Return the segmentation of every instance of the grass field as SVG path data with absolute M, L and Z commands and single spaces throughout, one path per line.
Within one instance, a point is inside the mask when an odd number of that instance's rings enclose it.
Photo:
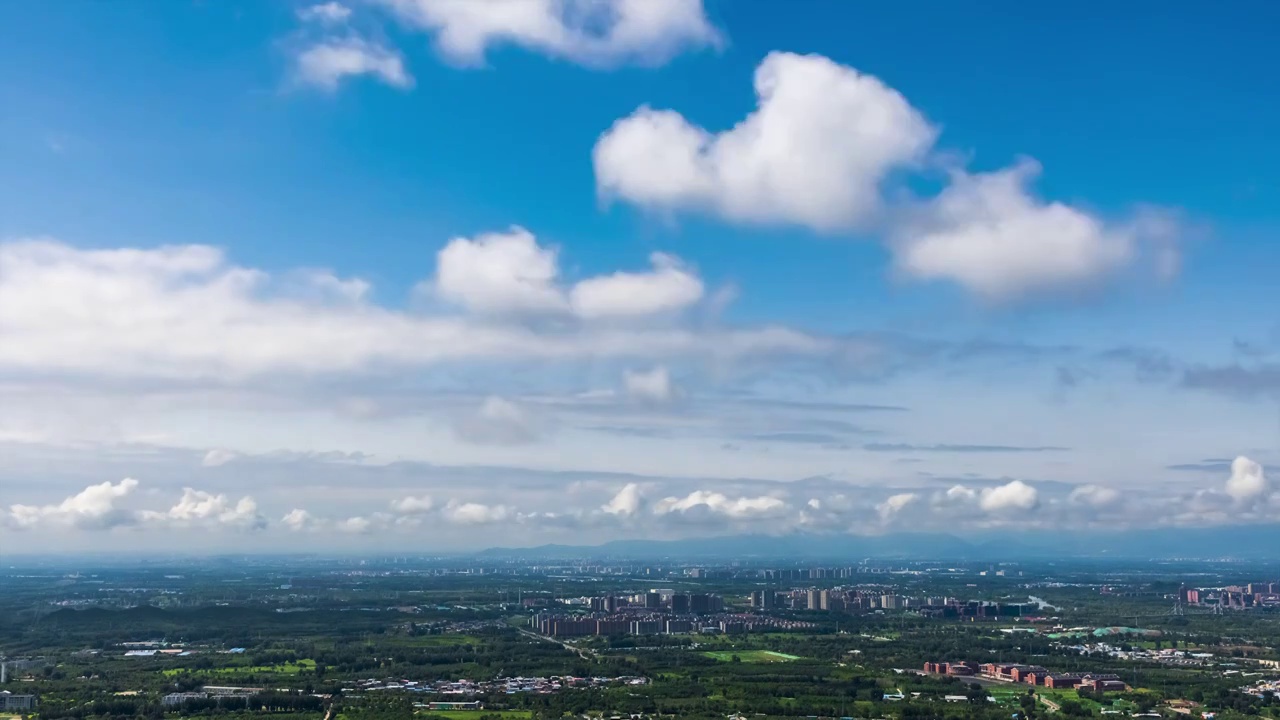
M 474 636 L 461 634 L 444 634 L 440 635 L 420 635 L 407 638 L 405 644 L 415 646 L 427 646 L 431 647 L 438 646 L 461 645 L 477 645 L 481 642 L 480 638 Z
M 491 717 L 498 716 L 505 720 L 529 720 L 534 714 L 528 710 L 419 710 L 416 714 L 436 717 L 446 717 L 450 720 L 474 720 L 482 715 Z
M 1080 696 L 1075 689 L 1065 689 L 1061 690 L 1040 688 L 1036 691 L 1041 697 L 1045 697 L 1059 704 L 1067 700 L 1079 702 L 1085 709 L 1095 713 L 1104 709 L 1126 711 L 1131 711 L 1137 708 L 1136 704 L 1117 698 L 1113 698 L 1101 703 L 1092 697 L 1086 698 Z
M 193 670 L 189 672 L 213 674 L 284 674 L 288 675 L 314 671 L 317 663 L 311 659 L 303 659 L 298 661 L 269 666 L 237 666 L 218 668 Z M 172 676 L 187 672 L 188 668 L 171 668 L 162 671 L 165 676 Z
M 797 656 L 766 650 L 749 650 L 733 651 L 710 651 L 702 653 L 706 656 L 719 661 L 732 662 L 735 656 L 743 663 L 769 663 L 784 662 L 801 659 Z
M 1005 688 L 988 686 L 984 686 L 984 689 L 990 697 L 994 698 L 997 703 L 1003 706 L 1007 705 L 1010 706 L 1017 705 L 1020 697 L 1026 692 L 1025 688 Z

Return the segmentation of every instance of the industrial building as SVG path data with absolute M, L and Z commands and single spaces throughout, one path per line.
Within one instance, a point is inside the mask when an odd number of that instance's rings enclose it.
M 30 710 L 36 708 L 38 702 L 36 696 L 31 694 L 14 694 L 8 691 L 0 691 L 0 710 L 15 711 Z

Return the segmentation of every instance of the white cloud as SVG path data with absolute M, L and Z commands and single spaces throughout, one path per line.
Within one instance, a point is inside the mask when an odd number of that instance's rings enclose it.
M 99 530 L 135 524 L 138 519 L 136 513 L 116 507 L 117 502 L 133 493 L 138 488 L 138 482 L 130 477 L 117 483 L 105 482 L 87 487 L 79 493 L 67 498 L 57 505 L 36 506 L 16 504 L 10 507 L 8 517 L 10 524 L 20 529 L 29 529 L 46 523 L 88 530 Z
M 214 525 L 255 529 L 265 527 L 266 521 L 259 513 L 255 500 L 247 496 L 232 504 L 226 495 L 207 492 L 184 487 L 180 500 L 165 512 L 143 511 L 139 514 L 141 521 L 162 524 L 195 525 Z
M 1278 507 L 1251 485 L 1241 497 L 1257 500 L 1245 506 L 1220 488 L 1189 492 L 1137 487 L 1120 492 L 1098 486 L 1047 485 L 1040 490 L 1015 480 L 979 489 L 957 486 L 949 490 L 921 489 L 920 484 L 879 484 L 856 488 L 835 480 L 778 481 L 708 480 L 690 493 L 687 478 L 653 477 L 619 483 L 612 479 L 510 483 L 512 468 L 486 475 L 472 468 L 349 465 L 320 462 L 297 469 L 297 478 L 281 478 L 285 466 L 255 467 L 258 456 L 246 455 L 236 469 L 245 476 L 243 487 L 261 487 L 263 507 L 238 494 L 184 489 L 180 498 L 153 509 L 133 509 L 160 496 L 128 483 L 103 483 L 52 504 L 33 503 L 6 509 L 0 527 L 28 530 L 2 542 L 72 541 L 144 546 L 158 536 L 174 542 L 216 542 L 251 542 L 249 535 L 231 532 L 264 528 L 256 543 L 343 545 L 347 534 L 370 546 L 392 547 L 419 540 L 457 547 L 575 541 L 571 533 L 588 529 L 601 541 L 623 537 L 679 537 L 738 532 L 786 533 L 801 530 L 858 533 L 892 531 L 965 533 L 995 529 L 1085 529 L 1104 523 L 1115 529 L 1271 521 Z M 391 480 L 431 487 L 431 494 L 390 495 Z M 90 540 L 71 530 L 104 531 L 126 527 L 130 531 Z M 311 504 L 306 511 L 292 504 L 303 487 Z M 189 465 L 189 454 L 173 453 L 175 471 Z M 315 539 L 287 539 L 290 533 L 319 532 Z M 1253 478 L 1255 469 L 1242 462 L 1239 476 Z M 275 521 L 268 528 L 263 513 Z M 382 472 L 390 482 L 379 485 Z M 1151 512 L 1132 513 L 1138 506 Z
M 1121 500 L 1121 493 L 1115 489 L 1094 485 L 1084 485 L 1073 489 L 1068 498 L 1070 502 L 1097 508 L 1101 508 L 1114 505 Z
M 282 517 L 281 522 L 283 525 L 292 531 L 298 532 L 316 529 L 320 523 L 312 514 L 305 510 L 295 508 Z
M 1239 456 L 1231 463 L 1231 474 L 1225 483 L 1224 492 L 1239 503 L 1252 502 L 1269 494 L 1270 486 L 1262 466 L 1258 463 L 1244 456 Z
M 454 426 L 455 434 L 462 440 L 473 443 L 491 445 L 515 445 L 533 442 L 539 438 L 538 424 L 523 407 L 511 401 L 495 396 L 491 396 L 485 400 L 477 411 L 461 419 Z
M 438 253 L 435 291 L 439 296 L 473 311 L 488 313 L 541 313 L 564 310 L 567 302 L 556 283 L 559 272 L 556 249 L 540 247 L 533 234 L 523 228 L 514 227 L 505 233 L 484 233 L 474 239 L 454 238 Z
M 220 448 L 216 448 L 208 451 L 204 456 L 202 460 L 202 466 L 208 468 L 219 467 L 233 461 L 239 457 L 239 453 L 231 450 Z
M 305 22 L 314 22 L 322 24 L 335 25 L 345 23 L 350 17 L 352 13 L 351 8 L 332 0 L 331 1 L 300 8 L 297 12 L 298 18 Z
M 881 518 L 886 520 L 896 515 L 909 505 L 915 502 L 918 497 L 916 493 L 899 493 L 889 497 L 882 503 L 877 506 L 877 510 Z
M 769 496 L 731 498 L 722 493 L 702 490 L 697 490 L 684 497 L 668 497 L 658 502 L 653 509 L 656 514 L 685 513 L 700 509 L 737 519 L 772 514 L 784 509 L 787 505 L 782 499 Z
M 593 154 L 599 192 L 656 210 L 704 210 L 738 222 L 799 224 L 825 232 L 865 225 L 880 211 L 881 184 L 892 171 L 922 161 L 933 144 L 938 131 L 897 92 L 876 78 L 819 56 L 774 52 L 755 71 L 756 110 L 731 130 L 714 134 L 690 123 L 676 112 L 643 107 L 613 125 L 597 142 Z
M 641 402 L 658 403 L 668 403 L 678 396 L 678 389 L 671 380 L 669 372 L 665 366 L 656 366 L 647 371 L 625 370 L 623 376 L 623 384 L 628 397 Z
M 699 301 L 703 297 L 704 287 L 698 276 L 684 267 L 679 258 L 663 253 L 653 253 L 650 258 L 654 271 L 643 273 L 625 272 L 585 279 L 574 286 L 570 294 L 570 303 L 575 314 L 586 319 L 609 317 L 630 317 L 645 316 L 681 310 Z
M 1066 290 L 1093 283 L 1126 268 L 1149 262 L 1157 276 L 1166 279 L 1178 271 L 1180 223 L 1167 212 L 1148 208 L 1123 221 L 1109 221 L 1076 206 L 1037 199 L 1030 187 L 1041 168 L 1030 158 L 998 172 L 974 173 L 956 169 L 943 192 L 926 201 L 884 213 L 883 186 L 889 176 L 940 159 L 932 151 L 938 132 L 902 95 L 875 78 L 820 56 L 772 52 L 754 75 L 759 107 L 733 128 L 717 133 L 695 125 L 677 112 L 643 107 L 617 122 L 599 138 L 593 152 L 598 191 L 606 198 L 616 198 L 655 211 L 703 211 L 740 223 L 800 225 L 822 232 L 882 229 L 900 274 L 913 279 L 950 281 L 989 300 L 1014 299 L 1034 292 Z
M 508 360 L 598 358 L 650 359 L 693 356 L 727 359 L 760 354 L 809 357 L 838 351 L 839 343 L 777 327 L 731 330 L 662 326 L 578 327 L 535 328 L 487 317 L 432 316 L 387 309 L 361 298 L 337 303 L 284 293 L 266 272 L 230 265 L 219 250 L 207 246 L 81 250 L 53 241 L 0 242 L 0 370 L 124 377 L 234 380 L 271 373 L 352 373 L 378 366 L 410 366 L 479 359 Z M 559 290 L 546 294 L 487 295 L 481 307 L 492 307 L 518 298 L 561 297 Z
M 584 319 L 643 317 L 681 310 L 699 301 L 703 294 L 703 282 L 676 257 L 655 252 L 649 257 L 654 269 L 649 272 L 621 272 L 584 279 L 566 291 L 559 283 L 558 252 L 553 248 L 540 246 L 532 233 L 520 227 L 514 227 L 504 233 L 486 233 L 473 238 L 454 238 L 438 254 L 436 280 L 429 286 L 441 299 L 480 313 L 501 315 L 574 314 Z
M 140 483 L 130 477 L 117 483 L 105 482 L 91 486 L 55 505 L 36 506 L 16 504 L 10 507 L 3 523 L 19 529 L 31 529 L 44 526 L 73 528 L 81 530 L 108 530 L 120 527 L 190 527 L 194 526 L 251 529 L 260 529 L 266 526 L 266 520 L 259 514 L 257 503 L 250 496 L 233 503 L 224 495 L 186 488 L 176 504 L 165 510 L 137 510 L 120 507 L 120 502 L 134 495 Z
M 391 504 L 392 511 L 398 514 L 405 515 L 420 515 L 430 512 L 435 506 L 434 500 L 429 496 L 409 496 L 393 501 Z
M 442 509 L 445 519 L 453 523 L 463 525 L 480 525 L 501 522 L 512 518 L 514 514 L 510 508 L 502 505 L 489 505 L 473 502 L 461 502 L 452 500 Z
M 980 494 L 979 504 L 982 510 L 994 513 L 998 513 L 1013 510 L 1030 510 L 1036 508 L 1039 502 L 1038 491 L 1033 487 L 1018 480 L 1014 480 L 1006 484 L 992 488 L 984 488 Z
M 638 483 L 628 483 L 606 504 L 601 507 L 601 511 L 614 516 L 629 517 L 636 515 L 643 508 L 644 502 Z
M 293 59 L 296 78 L 298 82 L 330 92 L 336 90 L 344 80 L 364 76 L 373 77 L 390 86 L 406 90 L 414 85 L 414 80 L 405 67 L 403 58 L 399 52 L 379 43 L 354 36 L 325 38 L 300 49 Z
M 340 533 L 357 535 L 370 533 L 374 528 L 374 522 L 368 518 L 361 516 L 354 516 L 340 520 L 334 524 L 334 528 Z
M 631 63 L 650 65 L 661 64 L 687 48 L 720 45 L 720 35 L 707 19 L 701 0 L 482 0 L 377 0 L 410 27 L 433 33 L 441 55 L 460 65 L 481 65 L 490 47 L 513 45 L 596 68 Z
M 1162 254 L 1158 261 L 1168 272 L 1174 247 L 1167 241 L 1170 225 L 1136 221 L 1125 224 L 1109 223 L 1085 211 L 1060 202 L 1046 202 L 1036 198 L 1028 187 L 1041 170 L 1035 161 L 1024 160 L 1009 168 L 993 173 L 954 173 L 951 184 L 898 227 L 891 242 L 897 268 L 905 275 L 920 280 L 949 280 L 988 300 L 1008 300 L 1034 292 L 1050 291 L 1090 284 L 1134 262 L 1141 254 L 1141 241 L 1155 233 L 1162 238 Z
M 334 298 L 341 301 L 356 302 L 365 298 L 371 289 L 371 285 L 368 281 L 358 278 L 340 278 L 328 272 L 311 271 L 304 274 L 307 284 L 318 293 L 319 297 L 323 299 Z

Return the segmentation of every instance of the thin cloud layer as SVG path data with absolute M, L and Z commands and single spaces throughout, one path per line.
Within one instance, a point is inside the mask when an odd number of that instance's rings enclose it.
M 400 52 L 383 41 L 366 36 L 352 27 L 353 9 L 334 0 L 299 8 L 296 12 L 300 28 L 286 43 L 292 70 L 291 82 L 296 86 L 313 88 L 332 94 L 345 82 L 366 77 L 401 90 L 411 89 L 416 84 Z
M 679 390 L 672 380 L 668 369 L 664 366 L 659 365 L 647 370 L 625 370 L 623 376 L 623 385 L 628 397 L 639 402 L 661 404 L 670 402 L 678 397 Z
M 539 423 L 525 409 L 513 402 L 496 396 L 491 396 L 484 401 L 478 410 L 461 419 L 455 426 L 455 431 L 459 438 L 472 443 L 492 445 L 518 445 L 532 442 L 539 438 Z
M 297 10 L 297 17 L 304 22 L 313 22 L 325 25 L 341 24 L 350 19 L 352 12 L 350 8 L 333 0 L 327 2 L 304 7 Z
M 660 283 L 647 287 L 654 293 L 624 309 L 632 322 L 623 327 L 583 323 L 562 327 L 536 327 L 489 315 L 488 311 L 534 305 L 530 297 L 565 298 L 559 287 L 541 286 L 534 292 L 527 277 L 512 277 L 505 262 L 492 263 L 486 254 L 466 277 L 486 277 L 463 292 L 476 317 L 411 313 L 372 304 L 363 292 L 333 303 L 310 292 L 296 293 L 264 271 L 232 265 L 220 250 L 205 246 L 83 250 L 49 240 L 0 243 L 0 370 L 13 372 L 76 373 L 110 377 L 240 379 L 274 373 L 353 373 L 381 365 L 411 367 L 474 359 L 532 359 L 713 357 L 727 359 L 749 356 L 813 357 L 840 351 L 838 342 L 779 327 L 722 329 L 663 323 L 635 324 L 637 308 L 662 311 L 689 300 L 692 293 Z M 589 314 L 598 319 L 620 310 L 616 302 L 599 300 Z M 350 280 L 317 273 L 311 284 L 349 286 Z M 617 282 L 634 286 L 633 277 L 606 276 L 597 288 Z
M 1093 485 L 1084 485 L 1073 489 L 1068 499 L 1072 502 L 1100 508 L 1112 506 L 1122 500 L 1122 494 L 1117 489 Z
M 300 84 L 312 86 L 327 92 L 334 92 L 345 80 L 367 76 L 397 89 L 407 89 L 414 86 L 414 79 L 406 68 L 403 56 L 395 49 L 377 42 L 355 36 L 347 36 L 339 38 L 328 38 L 309 45 L 297 52 L 294 58 L 296 79 Z

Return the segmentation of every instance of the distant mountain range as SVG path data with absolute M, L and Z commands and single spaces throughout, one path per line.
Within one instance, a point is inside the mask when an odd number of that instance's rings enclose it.
M 1171 528 L 1130 530 L 1111 532 L 1087 531 L 1042 531 L 959 536 L 947 534 L 905 533 L 870 536 L 847 534 L 791 534 L 776 536 L 757 534 L 673 540 L 620 540 L 593 546 L 547 545 L 525 548 L 493 548 L 482 551 L 479 556 L 532 559 L 600 558 L 633 559 L 736 559 L 859 560 L 863 558 L 997 561 L 1031 559 L 1202 559 L 1280 560 L 1280 524 L 1196 528 Z

